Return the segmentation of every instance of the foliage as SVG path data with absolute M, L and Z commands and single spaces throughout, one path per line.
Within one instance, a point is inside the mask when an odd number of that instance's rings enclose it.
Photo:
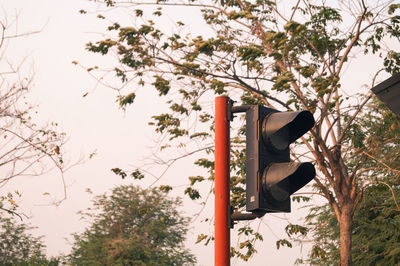
M 400 253 L 398 246 L 400 239 L 398 228 L 400 221 L 400 209 L 398 204 L 400 196 L 399 186 L 400 182 L 400 176 L 398 172 L 388 169 L 399 169 L 400 163 L 398 155 L 400 151 L 400 118 L 389 111 L 382 104 L 375 101 L 369 107 L 369 113 L 361 118 L 363 119 L 357 124 L 364 128 L 364 133 L 363 137 L 367 139 L 368 147 L 364 148 L 363 152 L 368 151 L 370 156 L 366 163 L 371 167 L 368 172 L 371 182 L 366 186 L 363 199 L 354 214 L 353 236 L 353 264 L 358 265 L 395 265 L 399 263 Z M 338 221 L 329 203 L 319 207 L 314 207 L 307 219 L 314 235 L 314 245 L 310 257 L 309 263 L 317 265 L 339 265 L 339 232 Z M 386 169 L 374 168 L 374 161 L 370 158 L 376 158 L 385 163 Z
M 0 218 L 0 264 L 5 266 L 18 265 L 59 265 L 60 259 L 56 258 L 47 259 L 44 250 L 45 247 L 40 237 L 33 237 L 28 231 L 34 228 L 23 223 L 19 223 L 13 218 Z
M 184 248 L 183 243 L 187 229 L 189 219 L 181 216 L 177 209 L 182 204 L 180 200 L 167 197 L 167 193 L 157 189 L 146 190 L 130 185 L 113 188 L 111 195 L 99 195 L 93 200 L 94 207 L 89 209 L 85 212 L 81 212 L 82 217 L 92 224 L 82 233 L 74 235 L 75 240 L 69 261 L 75 265 L 191 265 L 195 263 L 195 258 L 189 251 Z
M 370 187 L 366 189 L 364 198 L 354 215 L 353 238 L 353 246 L 352 251 L 354 265 L 398 265 L 400 256 L 398 246 L 400 239 L 400 235 L 398 231 L 398 227 L 400 220 L 400 212 L 394 201 L 391 191 L 384 184 L 378 184 Z M 313 241 L 314 243 L 307 263 L 313 265 L 339 265 L 339 229 L 337 220 L 332 209 L 328 203 L 323 206 L 314 208 L 308 219 L 313 221 L 308 224 L 313 230 L 314 236 Z M 400 196 L 399 190 L 395 189 L 394 191 L 397 201 Z M 390 184 L 398 187 L 398 179 L 396 184 Z M 298 262 L 305 263 L 304 259 Z
M 353 260 L 355 265 L 396 265 L 400 263 L 400 250 L 398 244 L 400 240 L 400 234 L 398 228 L 400 221 L 400 209 L 395 205 L 391 191 L 383 184 L 378 185 L 367 189 L 364 199 L 355 215 L 354 233 L 353 238 L 354 242 L 353 253 Z M 400 190 L 395 189 L 396 201 L 400 196 Z M 399 179 L 397 179 L 396 186 L 398 187 L 399 183 Z
M 199 189 L 199 182 L 214 181 L 213 140 L 214 129 L 212 109 L 209 103 L 213 96 L 224 95 L 230 96 L 238 104 L 262 104 L 282 111 L 303 109 L 311 111 L 314 115 L 316 123 L 309 136 L 301 139 L 299 143 L 305 145 L 308 151 L 293 152 L 293 159 L 298 161 L 302 157 L 312 158 L 319 171 L 314 184 L 315 192 L 323 196 L 331 206 L 340 225 L 341 265 L 351 265 L 351 235 L 354 213 L 363 198 L 363 187 L 372 180 L 381 179 L 382 175 L 371 176 L 369 170 L 397 172 L 372 153 L 374 138 L 365 133 L 364 126 L 359 117 L 367 114 L 366 105 L 372 97 L 372 93 L 361 94 L 364 83 L 347 82 L 344 76 L 352 75 L 353 57 L 367 55 L 377 61 L 363 75 L 371 77 L 368 86 L 375 85 L 379 74 L 385 71 L 391 74 L 399 72 L 398 47 L 400 28 L 399 5 L 387 0 L 381 3 L 360 1 L 348 4 L 342 1 L 301 1 L 289 2 L 232 0 L 226 1 L 179 1 L 169 0 L 143 3 L 139 1 L 111 1 L 103 1 L 113 11 L 123 8 L 133 9 L 131 24 L 126 25 L 119 16 L 120 21 L 112 21 L 107 29 L 108 36 L 101 40 L 87 44 L 87 50 L 104 55 L 112 54 L 118 57 L 120 64 L 114 68 L 115 75 L 122 83 L 121 87 L 112 86 L 104 77 L 103 72 L 99 72 L 98 81 L 120 91 L 119 101 L 124 107 L 137 101 L 136 91 L 142 87 L 152 86 L 170 107 L 169 111 L 154 116 L 150 124 L 165 138 L 160 150 L 183 149 L 188 156 L 196 154 L 195 164 L 204 168 L 209 174 L 197 182 L 191 182 L 185 193 L 194 200 L 208 200 Z M 233 131 L 231 142 L 231 186 L 232 196 L 231 205 L 239 211 L 244 209 L 245 156 L 244 143 L 245 132 L 240 123 Z M 176 10 L 198 10 L 202 15 L 206 29 L 202 28 L 198 34 L 182 21 L 175 21 L 175 29 L 171 32 L 163 27 L 166 21 L 163 16 L 171 11 L 171 6 Z M 257 238 L 255 232 L 246 236 L 231 253 L 247 261 L 255 251 L 253 244 Z M 168 169 L 179 157 L 161 161 Z M 207 244 L 211 237 L 202 237 Z M 283 240 L 278 243 L 290 246 Z M 361 88 L 354 93 L 351 88 Z M 387 40 L 396 44 L 386 45 Z

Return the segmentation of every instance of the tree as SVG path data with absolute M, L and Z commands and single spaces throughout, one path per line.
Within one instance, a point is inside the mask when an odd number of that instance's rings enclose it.
M 0 188 L 4 188 L 6 184 L 17 177 L 24 176 L 36 176 L 48 172 L 54 168 L 59 171 L 64 189 L 64 197 L 60 200 L 55 200 L 56 205 L 66 198 L 66 189 L 64 181 L 64 173 L 69 166 L 64 161 L 64 156 L 63 145 L 66 141 L 66 135 L 57 130 L 57 123 L 53 123 L 41 126 L 36 123 L 34 118 L 37 112 L 34 106 L 29 103 L 27 99 L 32 81 L 32 71 L 27 63 L 25 58 L 20 62 L 16 62 L 15 58 L 8 58 L 7 48 L 12 42 L 18 38 L 24 38 L 32 34 L 38 33 L 38 31 L 20 33 L 18 30 L 17 19 L 8 20 L 6 15 L 0 22 L 0 135 L 2 142 L 0 148 Z M 22 195 L 17 191 L 12 192 L 2 191 L 0 194 L 0 210 L 19 215 L 17 209 L 17 198 Z
M 35 228 L 23 223 L 19 223 L 13 218 L 0 218 L 0 265 L 51 265 L 59 265 L 60 259 L 56 258 L 47 259 L 44 250 L 45 246 L 40 237 L 33 237 L 28 231 Z
M 399 185 L 399 178 L 390 182 L 378 184 L 365 189 L 365 195 L 354 215 L 352 256 L 354 265 L 395 265 L 399 263 L 400 251 L 398 247 L 398 243 L 400 239 L 397 226 L 400 221 L 400 209 L 397 203 L 393 199 L 393 195 L 397 200 L 400 195 L 398 188 Z M 339 232 L 338 223 L 333 210 L 328 203 L 323 206 L 314 207 L 311 213 L 308 217 L 310 227 L 314 237 L 314 244 L 307 262 L 312 265 L 339 265 Z M 392 189 L 388 189 L 387 184 L 397 188 Z M 300 263 L 304 263 L 304 260 L 299 260 Z
M 81 213 L 83 218 L 88 220 L 91 224 L 83 233 L 74 235 L 75 240 L 69 260 L 75 265 L 191 265 L 196 262 L 195 257 L 183 247 L 189 219 L 181 216 L 177 209 L 182 204 L 178 198 L 174 199 L 167 197 L 167 193 L 157 189 L 146 190 L 130 185 L 113 188 L 111 195 L 100 195 L 93 200 L 94 208 Z
M 304 156 L 312 158 L 318 169 L 314 187 L 316 193 L 325 198 L 333 210 L 339 225 L 340 265 L 352 265 L 352 235 L 354 214 L 364 195 L 364 190 L 370 182 L 371 158 L 374 170 L 389 170 L 398 174 L 398 170 L 388 167 L 388 163 L 373 156 L 372 136 L 367 136 L 358 122 L 373 94 L 362 90 L 363 81 L 348 83 L 344 77 L 352 74 L 353 57 L 371 56 L 376 61 L 360 79 L 370 78 L 367 87 L 372 87 L 382 72 L 395 73 L 399 71 L 400 60 L 399 45 L 400 28 L 399 5 L 392 1 L 376 2 L 357 1 L 353 2 L 333 1 L 303 1 L 287 2 L 229 0 L 190 1 L 168 0 L 150 2 L 105 0 L 104 4 L 115 10 L 119 7 L 130 8 L 134 25 L 112 20 L 112 14 L 107 18 L 112 21 L 107 30 L 108 36 L 101 40 L 87 45 L 89 51 L 102 54 L 115 54 L 121 63 L 113 71 L 123 84 L 119 87 L 113 86 L 100 70 L 98 81 L 119 91 L 119 103 L 125 108 L 136 100 L 136 90 L 142 86 L 153 86 L 161 97 L 165 97 L 170 107 L 169 112 L 153 116 L 155 131 L 165 135 L 165 145 L 160 145 L 160 149 L 184 148 L 188 155 L 197 154 L 196 164 L 208 170 L 209 176 L 190 176 L 190 185 L 185 192 L 193 199 L 199 199 L 202 195 L 196 188 L 198 183 L 207 180 L 212 182 L 214 177 L 213 158 L 213 118 L 211 104 L 202 104 L 215 95 L 228 95 L 239 104 L 261 104 L 284 111 L 305 109 L 313 112 L 316 122 L 308 138 L 301 139 L 309 151 L 292 153 L 294 161 Z M 231 187 L 233 208 L 241 210 L 244 206 L 244 130 L 240 127 L 232 137 L 232 172 Z M 175 21 L 176 30 L 171 33 L 164 29 L 163 13 L 168 13 L 171 8 L 198 8 L 210 30 L 197 36 L 183 21 Z M 253 244 L 260 235 L 242 228 L 241 232 L 255 236 L 239 245 L 248 251 L 243 253 L 237 250 L 232 253 L 247 260 L 255 250 Z M 168 169 L 180 157 L 163 161 Z M 86 69 L 93 75 L 102 67 L 92 66 Z M 291 226 L 287 231 L 305 233 L 296 226 Z M 106 10 L 97 15 L 98 19 L 104 19 Z M 361 87 L 354 93 L 350 87 Z M 152 14 L 149 5 L 155 7 Z M 387 41 L 395 42 L 387 46 Z
M 373 160 L 369 159 L 366 164 L 370 166 L 369 173 L 371 186 L 366 187 L 364 197 L 354 215 L 353 235 L 354 243 L 352 250 L 354 265 L 394 265 L 399 263 L 400 253 L 398 246 L 400 235 L 397 229 L 397 225 L 400 221 L 400 209 L 398 202 L 400 195 L 399 187 L 400 181 L 398 173 L 384 169 L 375 169 Z M 371 140 L 370 145 L 371 155 L 383 162 L 387 162 L 387 168 L 399 169 L 400 161 L 397 155 L 400 151 L 400 118 L 387 110 L 382 103 L 373 102 L 369 107 L 370 113 L 362 117 L 358 124 L 365 129 L 366 137 Z M 339 241 L 339 230 L 336 218 L 332 208 L 328 203 L 323 206 L 314 207 L 311 214 L 307 218 L 315 238 L 309 263 L 318 265 L 323 264 L 338 265 Z

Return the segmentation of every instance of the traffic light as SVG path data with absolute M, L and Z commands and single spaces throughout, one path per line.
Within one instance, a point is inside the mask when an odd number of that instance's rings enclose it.
M 314 178 L 316 173 L 314 166 L 310 163 L 304 163 L 290 162 L 290 154 L 289 145 L 299 138 L 312 128 L 314 124 L 314 119 L 312 115 L 309 111 L 290 112 L 282 112 L 262 106 L 250 106 L 246 113 L 246 211 L 265 215 L 266 212 L 290 212 L 290 196 L 308 183 Z

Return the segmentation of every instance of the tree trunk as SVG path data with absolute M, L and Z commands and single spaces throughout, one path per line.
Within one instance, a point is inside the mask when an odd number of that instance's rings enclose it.
M 352 265 L 352 235 L 353 217 L 351 213 L 351 205 L 349 206 L 344 206 L 342 209 L 341 217 L 339 222 L 340 236 L 340 265 L 343 266 L 348 266 Z

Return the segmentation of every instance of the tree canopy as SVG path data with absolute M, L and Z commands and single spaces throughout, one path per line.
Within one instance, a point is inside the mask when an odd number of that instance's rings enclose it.
M 77 265 L 193 265 L 196 261 L 195 257 L 183 247 L 189 219 L 182 216 L 177 209 L 181 204 L 180 199 L 167 197 L 167 193 L 155 188 L 146 190 L 132 185 L 115 187 L 109 195 L 105 194 L 96 197 L 93 202 L 94 207 L 82 213 L 82 217 L 91 224 L 83 233 L 74 235 L 75 239 L 69 261 Z
M 13 218 L 6 218 L 0 217 L 0 264 L 5 266 L 18 265 L 58 265 L 59 261 L 57 258 L 47 259 L 44 251 L 45 245 L 43 244 L 42 237 L 36 237 L 29 233 L 29 231 L 34 228 Z
M 370 185 L 365 187 L 365 195 L 354 215 L 353 236 L 354 242 L 352 250 L 354 265 L 394 265 L 399 263 L 399 254 L 398 243 L 400 239 L 397 226 L 400 221 L 400 209 L 398 203 L 400 197 L 399 184 L 399 176 L 396 172 L 385 169 L 379 169 L 370 173 Z M 358 124 L 365 128 L 364 132 L 373 135 L 374 141 L 371 145 L 371 155 L 380 160 L 388 163 L 387 168 L 399 169 L 399 165 L 400 139 L 400 118 L 392 113 L 382 104 L 375 101 L 369 107 L 371 112 L 362 118 Z M 339 227 L 332 208 L 328 203 L 323 206 L 315 206 L 307 218 L 311 231 L 314 237 L 314 243 L 309 262 L 316 265 L 324 264 L 335 265 L 339 264 Z M 373 169 L 375 165 L 374 160 L 369 159 L 367 163 Z
M 367 134 L 359 118 L 369 113 L 367 105 L 373 94 L 365 89 L 365 79 L 369 79 L 366 87 L 372 87 L 386 73 L 391 74 L 399 72 L 400 60 L 399 44 L 400 30 L 399 4 L 389 1 L 329 1 L 297 1 L 293 2 L 226 0 L 221 1 L 169 0 L 151 2 L 106 0 L 102 2 L 111 9 L 128 8 L 131 23 L 108 17 L 111 22 L 107 29 L 107 37 L 87 45 L 89 51 L 105 55 L 112 54 L 118 58 L 120 64 L 112 68 L 115 75 L 122 82 L 122 86 L 114 86 L 105 78 L 101 66 L 92 66 L 86 69 L 98 78 L 99 82 L 118 90 L 120 105 L 125 108 L 136 101 L 136 92 L 140 87 L 152 86 L 170 107 L 170 111 L 154 116 L 150 124 L 155 127 L 155 131 L 165 136 L 165 141 L 159 150 L 182 148 L 189 154 L 198 156 L 194 163 L 206 169 L 210 175 L 205 177 L 194 175 L 189 177 L 190 185 L 185 191 L 192 199 L 201 199 L 202 194 L 197 188 L 197 184 L 207 180 L 212 182 L 214 178 L 213 151 L 213 113 L 209 103 L 214 95 L 228 95 L 238 104 L 261 104 L 283 111 L 304 109 L 313 113 L 316 123 L 309 136 L 301 139 L 308 151 L 292 151 L 293 160 L 309 157 L 315 164 L 318 170 L 314 185 L 315 192 L 325 198 L 335 213 L 339 228 L 340 258 L 341 265 L 352 265 L 351 246 L 354 214 L 363 198 L 365 189 L 372 181 L 378 181 L 384 176 L 376 174 L 382 171 L 391 171 L 397 175 L 399 171 L 389 166 L 387 157 L 381 158 L 374 152 L 376 141 L 374 134 Z M 232 137 L 231 186 L 232 196 L 231 205 L 240 211 L 245 207 L 244 129 L 238 125 Z M 204 25 L 209 26 L 209 31 L 196 34 L 185 21 L 175 20 L 173 33 L 164 28 L 163 16 L 171 12 L 171 8 L 196 8 L 202 15 Z M 261 238 L 254 232 L 241 229 L 254 238 L 242 242 L 233 254 L 247 260 L 254 252 L 254 241 Z M 355 80 L 352 70 L 359 68 L 353 61 L 357 57 L 368 57 L 375 62 L 364 71 L 359 83 Z M 104 20 L 107 15 L 107 8 L 97 13 L 97 18 Z M 167 170 L 176 159 L 166 160 Z M 385 143 L 388 148 L 396 140 L 390 139 Z M 211 236 L 201 238 L 209 242 Z M 299 232 L 297 227 L 293 227 L 293 232 Z

